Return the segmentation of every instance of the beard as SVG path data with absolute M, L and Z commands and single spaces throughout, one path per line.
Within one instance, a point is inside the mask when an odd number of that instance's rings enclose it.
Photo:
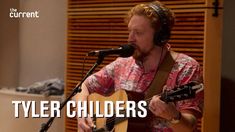
M 137 48 L 136 48 L 132 56 L 135 60 L 139 61 L 143 61 L 143 60 L 147 55 L 147 53 L 145 53 L 139 49 Z
M 132 56 L 135 60 L 140 61 L 144 61 L 145 58 L 150 55 L 150 53 L 154 48 L 154 44 L 153 46 L 146 51 L 147 50 L 141 50 L 141 48 L 137 46 L 136 45 L 135 50 Z
M 135 49 L 135 50 L 132 56 L 135 60 L 141 60 L 139 59 L 143 57 L 140 56 L 142 56 L 140 52 L 138 51 L 140 50 Z

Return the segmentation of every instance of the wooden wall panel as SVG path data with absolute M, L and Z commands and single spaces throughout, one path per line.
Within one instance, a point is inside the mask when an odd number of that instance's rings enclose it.
M 171 38 L 169 42 L 172 46 L 173 50 L 184 53 L 194 58 L 202 65 L 203 65 L 203 53 L 204 33 L 204 21 L 205 11 L 200 9 L 201 10 L 184 9 L 186 10 L 173 10 L 175 14 L 176 20 L 176 22 L 172 32 Z

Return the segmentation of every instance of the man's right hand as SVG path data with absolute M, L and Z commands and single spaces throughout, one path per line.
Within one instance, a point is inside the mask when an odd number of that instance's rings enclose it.
M 77 119 L 78 125 L 78 132 L 92 132 L 92 128 L 94 127 L 94 124 L 91 118 L 92 117 L 88 117 L 86 118 L 79 118 Z

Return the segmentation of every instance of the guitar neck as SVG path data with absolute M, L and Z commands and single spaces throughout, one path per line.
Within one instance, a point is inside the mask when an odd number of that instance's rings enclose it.
M 195 94 L 198 89 L 202 89 L 202 84 L 197 85 L 191 84 L 187 85 L 185 85 L 175 89 L 171 91 L 165 91 L 162 93 L 158 95 L 160 95 L 160 99 L 166 103 L 172 102 L 179 101 L 187 99 L 194 98 L 195 96 Z M 124 117 L 116 117 L 115 120 L 115 124 L 117 124 L 128 119 L 128 117 L 126 116 Z M 147 104 L 146 106 L 142 106 L 146 109 L 149 109 L 149 104 L 152 98 L 149 98 L 145 100 Z M 134 97 L 138 97 L 142 99 L 143 99 L 143 94 L 139 95 L 138 96 L 135 92 Z M 120 113 L 124 114 L 125 116 L 126 110 L 122 110 L 124 111 L 120 111 Z M 132 92 L 132 96 L 129 92 L 128 95 L 129 98 L 130 94 L 133 101 L 133 94 Z M 136 109 L 136 111 L 138 111 L 140 110 L 137 106 Z M 134 100 L 137 101 L 139 100 L 135 98 Z

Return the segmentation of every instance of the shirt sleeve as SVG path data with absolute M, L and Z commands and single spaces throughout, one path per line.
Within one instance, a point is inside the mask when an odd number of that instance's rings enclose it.
M 185 58 L 181 60 L 177 67 L 177 71 L 176 68 L 174 74 L 173 72 L 171 78 L 174 78 L 175 80 L 174 85 L 175 83 L 175 87 L 178 86 L 185 85 L 191 82 L 202 83 L 202 71 L 200 66 L 198 62 L 195 60 L 191 58 L 186 56 Z M 177 102 L 176 105 L 179 110 L 188 110 L 192 111 L 196 114 L 197 118 L 200 118 L 202 115 L 203 110 L 204 92 L 202 89 L 201 91 L 197 93 L 195 97 L 191 99 L 188 99 L 180 101 Z
M 93 74 L 86 79 L 85 82 L 84 82 L 87 87 L 89 92 L 91 93 L 95 92 L 100 94 L 103 95 L 108 95 L 114 91 L 114 78 L 115 68 L 118 64 L 119 59 L 116 59 L 116 60 L 102 68 L 101 70 Z

